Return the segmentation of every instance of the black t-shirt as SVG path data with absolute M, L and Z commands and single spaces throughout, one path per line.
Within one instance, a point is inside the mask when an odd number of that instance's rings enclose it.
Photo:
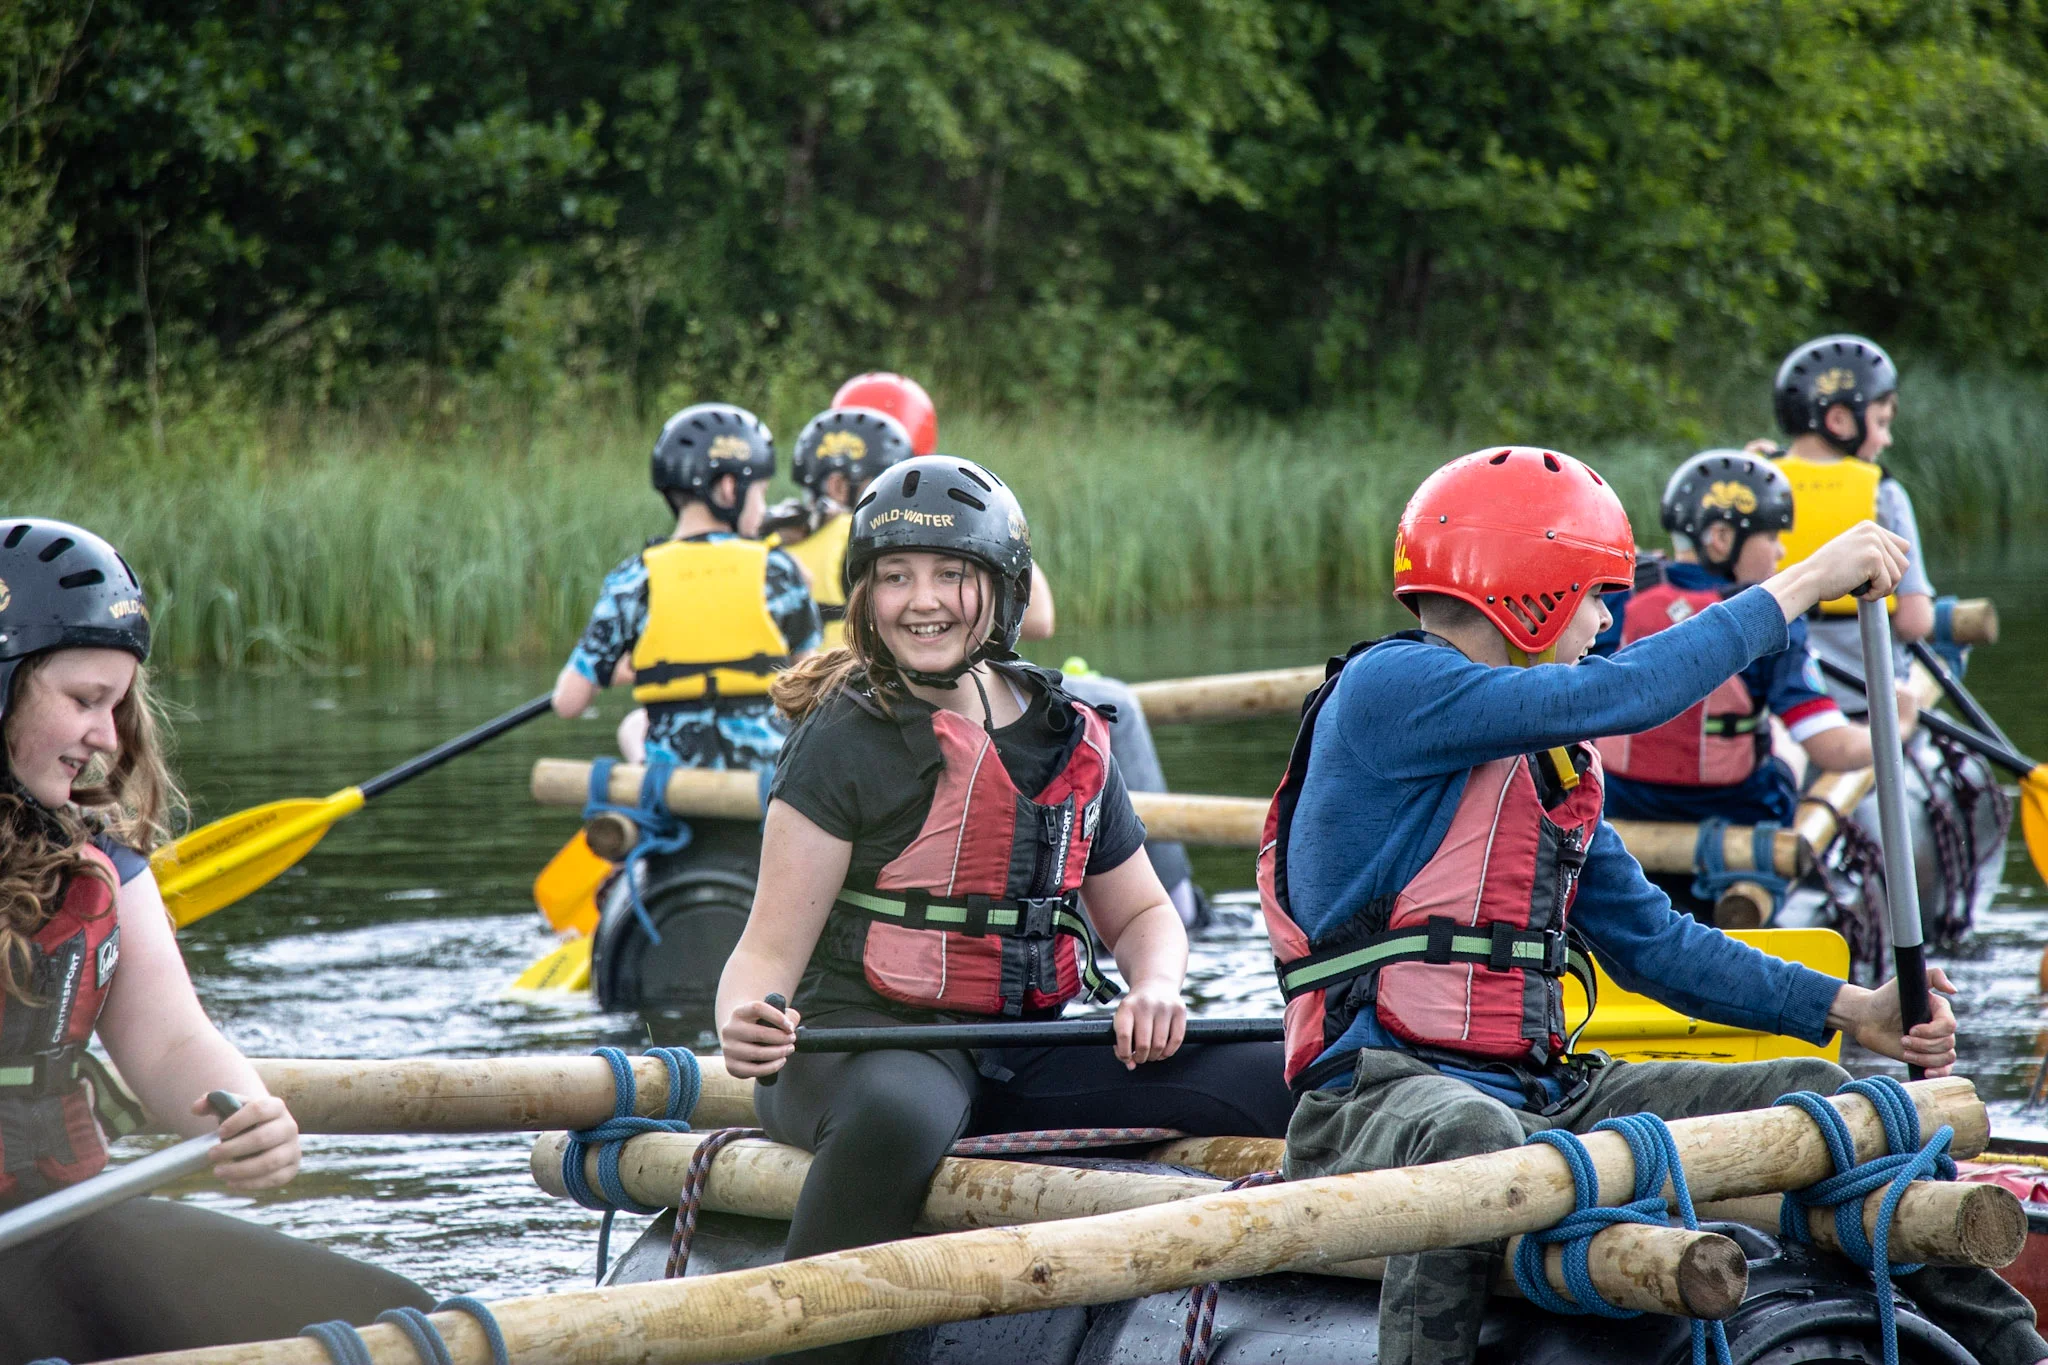
M 826 832 L 853 844 L 847 880 L 856 886 L 872 886 L 878 873 L 912 844 L 928 816 L 942 766 L 934 748 L 922 759 L 904 734 L 904 722 L 922 722 L 935 709 L 918 699 L 891 697 L 894 719 L 874 714 L 843 691 L 821 703 L 797 728 L 782 749 L 770 795 L 792 806 Z M 1002 670 L 1031 694 L 1024 715 L 994 732 L 995 747 L 1014 786 L 1033 796 L 1051 783 L 1081 739 L 1081 716 L 1051 708 L 1047 691 L 1019 670 Z M 809 1016 L 844 1008 L 879 1010 L 909 1020 L 924 1021 L 943 1017 L 886 1000 L 868 988 L 857 970 L 838 969 L 823 950 L 814 951 L 796 1000 Z M 1098 825 L 1084 870 L 1092 875 L 1119 867 L 1144 845 L 1145 830 L 1133 807 L 1114 758 L 1109 759 Z

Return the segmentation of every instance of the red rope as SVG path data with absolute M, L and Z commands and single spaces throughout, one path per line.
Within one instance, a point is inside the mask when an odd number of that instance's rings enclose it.
M 1195 1288 L 1191 1296 L 1178 1365 L 1208 1365 L 1214 1342 L 1214 1319 L 1220 1296 L 1220 1283 L 1210 1282 Z M 1252 1173 L 1233 1181 L 1225 1187 L 1226 1191 L 1281 1183 L 1284 1179 L 1277 1170 Z

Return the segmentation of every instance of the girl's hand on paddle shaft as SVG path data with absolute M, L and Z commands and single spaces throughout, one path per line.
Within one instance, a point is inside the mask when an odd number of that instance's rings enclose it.
M 1849 985 L 1842 986 L 1829 1013 L 1829 1026 L 1843 1032 L 1870 1051 L 1923 1068 L 1929 1077 L 1950 1075 L 1956 1060 L 1957 1023 L 1947 998 L 1956 990 L 1941 968 L 1929 966 L 1927 974 L 1930 988 L 1930 1019 L 1903 1036 L 1896 977 L 1875 990 Z
M 236 1192 L 247 1192 L 283 1186 L 297 1174 L 300 1163 L 299 1129 L 283 1100 L 268 1095 L 249 1101 L 219 1124 L 219 1141 L 210 1153 L 214 1173 Z M 192 1112 L 199 1116 L 213 1113 L 204 1096 L 192 1104 Z
M 1779 601 L 1788 622 L 1821 602 L 1854 593 L 1876 602 L 1891 594 L 1902 579 L 1909 561 L 1910 543 L 1870 521 L 1861 522 L 1826 543 L 1810 557 L 1772 576 L 1762 584 Z
M 1155 983 L 1133 984 L 1120 1004 L 1114 1018 L 1117 1057 L 1131 1070 L 1141 1063 L 1168 1058 L 1179 1049 L 1185 1034 L 1186 1008 L 1176 987 Z
M 764 1001 L 748 1001 L 736 1006 L 720 1030 L 720 1040 L 729 1075 L 745 1078 L 758 1077 L 779 1071 L 794 1052 L 795 1030 L 800 1019 L 800 1012 L 793 1008 L 779 1010 Z

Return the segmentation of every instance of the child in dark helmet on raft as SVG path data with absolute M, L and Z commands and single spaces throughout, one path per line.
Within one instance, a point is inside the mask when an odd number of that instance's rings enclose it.
M 60 521 L 0 518 L 0 903 L 0 1209 L 10 1209 L 89 1179 L 107 1165 L 107 1140 L 148 1118 L 165 1130 L 193 1136 L 217 1131 L 203 1095 L 223 1089 L 243 1099 L 243 1108 L 219 1124 L 212 1173 L 241 1194 L 283 1187 L 300 1169 L 298 1127 L 287 1109 L 203 1012 L 147 860 L 182 800 L 164 761 L 145 666 L 151 631 L 141 588 L 125 560 L 99 536 Z M 364 1326 L 387 1308 L 429 1308 L 432 1299 L 410 1280 L 191 1203 L 144 1196 L 123 1202 L 0 1252 L 0 1365 L 56 1356 L 79 1362 L 287 1337 L 308 1323 L 339 1318 Z M 147 1112 L 138 1114 L 86 1047 L 96 1036 Z
M 1756 660 L 1674 719 L 1641 734 L 1600 739 L 1610 818 L 1695 822 L 1714 816 L 1737 824 L 1790 823 L 1796 816 L 1800 785 L 1784 762 L 1772 754 L 1770 715 L 1776 715 L 1819 770 L 1845 771 L 1869 767 L 1873 756 L 1868 728 L 1845 718 L 1827 691 L 1807 644 L 1807 618 L 1788 621 L 1786 648 Z M 1674 542 L 1670 560 L 1646 556 L 1638 564 L 1633 588 L 1605 599 L 1613 622 L 1595 641 L 1592 653 L 1602 656 L 1672 627 L 1712 604 L 1771 578 L 1785 554 L 1780 537 L 1795 526 L 1796 509 L 1790 484 L 1772 462 L 1741 450 L 1711 450 L 1692 457 L 1674 472 L 1661 499 L 1659 520 Z M 1911 731 L 1918 710 L 1909 689 L 1900 688 L 1897 705 L 1902 731 Z
M 620 746 L 630 760 L 657 753 L 688 767 L 771 769 L 788 731 L 766 695 L 773 674 L 818 645 L 819 617 L 801 571 L 785 552 L 755 542 L 775 461 L 772 433 L 753 414 L 728 404 L 701 404 L 679 411 L 665 424 L 651 457 L 651 479 L 678 519 L 672 537 L 650 543 L 607 575 L 588 624 L 554 686 L 553 707 L 563 717 L 582 715 L 605 685 L 629 684 L 645 711 L 635 710 L 620 727 Z
M 1428 1163 L 1518 1146 L 1542 1128 L 1584 1131 L 1609 1116 L 1646 1111 L 1671 1119 L 1765 1107 L 1790 1090 L 1834 1091 L 1847 1073 L 1819 1057 L 1751 1063 L 1623 1062 L 1567 1052 L 1560 980 L 1572 970 L 1565 931 L 1577 931 L 1619 983 L 1693 1017 L 1820 1042 L 1837 1030 L 1877 1053 L 1946 1074 L 1955 1062 L 1955 1019 L 1945 999 L 1935 999 L 1932 1020 L 1902 1034 L 1895 982 L 1871 991 L 1768 956 L 1674 911 L 1602 818 L 1602 768 L 1590 736 L 1650 730 L 1700 700 L 1753 661 L 1787 647 L 1787 624 L 1816 602 L 1869 584 L 1877 595 L 1893 590 L 1907 569 L 1904 541 L 1868 522 L 1853 527 L 1799 565 L 1607 658 L 1580 659 L 1610 619 L 1599 594 L 1634 582 L 1635 541 L 1619 501 L 1595 472 L 1565 454 L 1526 448 L 1491 448 L 1450 463 L 1426 480 L 1404 510 L 1396 540 L 1394 589 L 1422 626 L 1357 650 L 1312 701 L 1273 807 L 1258 873 L 1263 904 L 1286 1001 L 1286 1076 L 1300 1098 L 1288 1132 L 1284 1174 L 1299 1178 Z M 1470 1363 L 1503 1248 L 1498 1244 L 1390 1258 L 1380 1297 L 1381 1365 Z M 2015 1365 L 2048 1357 L 2026 1301 L 1989 1271 L 1928 1268 L 1904 1279 L 1916 1299 L 1986 1365 Z M 1460 925 L 1507 947 L 1509 967 L 1439 931 Z
M 921 457 L 887 469 L 855 508 L 847 556 L 847 647 L 819 655 L 776 680 L 775 699 L 799 723 L 779 762 L 764 829 L 758 893 L 744 935 L 725 966 L 716 1006 L 727 1066 L 737 1077 L 782 1076 L 755 1101 L 770 1135 L 816 1153 L 789 1231 L 790 1257 L 907 1236 L 946 1149 L 965 1134 L 1095 1126 L 1169 1127 L 1196 1134 L 1279 1134 L 1290 1110 L 1275 1045 L 1182 1046 L 1187 937 L 1143 850 L 1144 828 L 1130 805 L 1100 714 L 1064 693 L 1059 674 L 1015 661 L 1012 651 L 1030 587 L 1029 531 L 1011 491 L 983 467 L 947 457 Z M 1095 970 L 1090 921 L 1129 984 L 1115 1011 L 1116 1047 L 791 1055 L 794 1025 L 890 1025 L 962 1019 L 1044 1019 L 1084 996 L 1107 1003 L 1116 989 Z

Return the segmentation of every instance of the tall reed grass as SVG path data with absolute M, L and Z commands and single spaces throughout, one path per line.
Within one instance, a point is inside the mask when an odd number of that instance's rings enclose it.
M 162 662 L 184 667 L 326 666 L 389 659 L 564 656 L 578 633 L 604 572 L 672 523 L 644 479 L 651 428 L 612 411 L 569 412 L 537 425 L 523 412 L 310 414 L 215 405 L 174 415 L 159 450 L 148 426 L 83 409 L 68 423 L 0 434 L 0 512 L 64 516 L 109 536 L 137 566 L 150 588 Z M 1476 442 L 1334 414 L 1293 428 L 1251 423 L 1232 429 L 1086 414 L 999 418 L 948 415 L 946 448 L 989 464 L 1018 488 L 1063 619 L 1094 623 L 1210 606 L 1348 596 L 1385 588 L 1394 524 L 1405 498 L 1427 471 Z M 2014 381 L 1924 379 L 1909 387 L 1894 467 L 1915 494 L 1929 538 L 2037 536 L 2048 504 L 2048 391 Z M 1657 544 L 1655 496 L 1684 450 L 1645 446 L 1582 449 L 1560 441 L 1601 468 L 1623 493 L 1644 544 Z M 1746 433 L 1730 421 L 1729 444 Z

